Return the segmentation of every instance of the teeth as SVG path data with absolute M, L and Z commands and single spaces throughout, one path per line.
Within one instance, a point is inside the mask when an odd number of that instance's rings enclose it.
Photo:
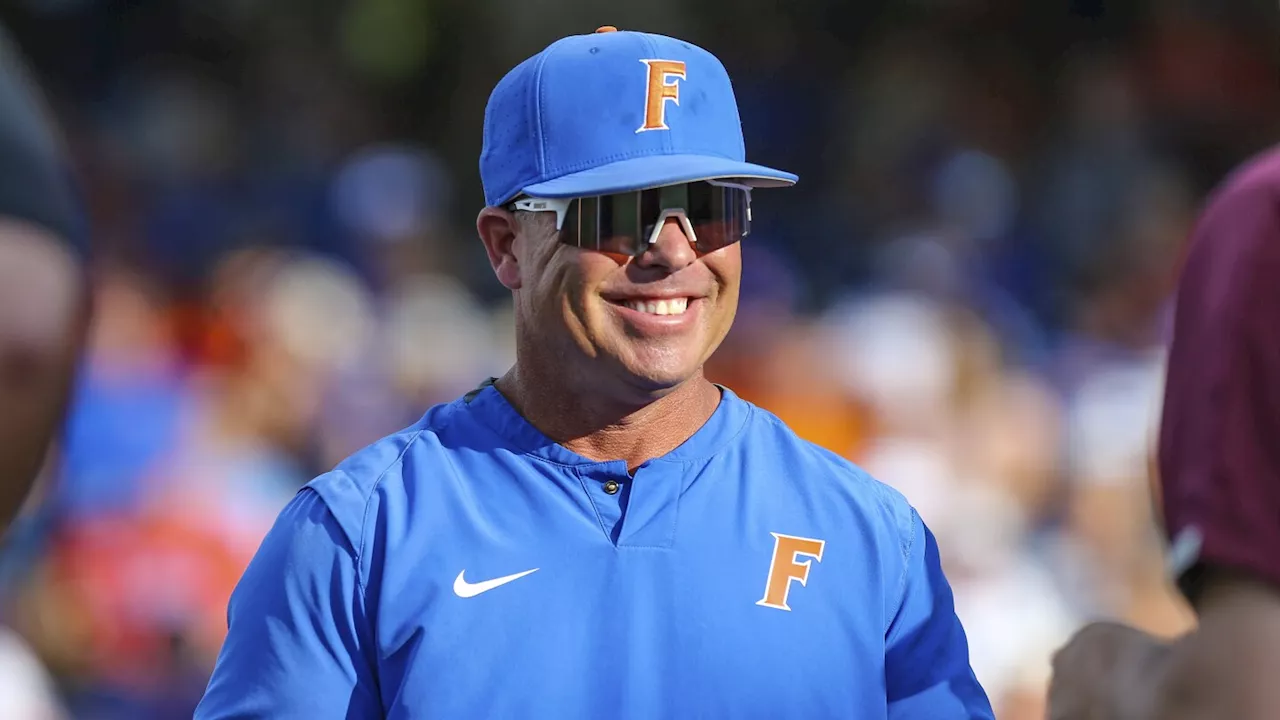
M 639 312 L 658 315 L 681 315 L 687 310 L 688 297 L 648 301 L 627 301 L 626 306 Z

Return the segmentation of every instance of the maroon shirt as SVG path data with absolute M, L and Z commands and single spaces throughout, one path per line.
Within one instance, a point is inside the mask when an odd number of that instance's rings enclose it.
M 1270 150 L 1240 169 L 1214 193 L 1194 233 L 1179 286 L 1159 445 L 1159 471 L 1165 524 L 1172 540 L 1170 563 L 1186 593 L 1194 597 L 1196 578 L 1204 567 L 1232 568 L 1280 586 L 1280 150 Z

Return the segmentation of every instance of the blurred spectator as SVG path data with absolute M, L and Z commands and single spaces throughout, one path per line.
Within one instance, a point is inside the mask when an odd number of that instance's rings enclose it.
M 84 502 L 84 483 L 67 488 L 77 498 L 53 532 L 49 554 L 30 589 L 26 629 L 49 658 L 81 687 L 73 698 L 88 709 L 108 704 L 134 716 L 157 717 L 192 711 L 225 633 L 225 607 L 235 583 L 280 509 L 313 473 L 305 464 L 324 389 L 336 373 L 353 362 L 372 337 L 372 304 L 356 275 L 335 262 L 303 256 L 265 254 L 227 260 L 236 272 L 214 273 L 227 283 L 214 291 L 240 337 L 243 353 L 225 365 L 206 367 L 186 378 L 187 400 L 154 425 L 129 427 L 141 446 L 153 450 L 116 465 L 128 471 L 105 482 L 110 489 L 130 480 L 130 492 L 112 502 Z M 105 304 L 103 328 L 139 318 L 137 301 Z M 128 343 L 136 368 L 156 370 L 155 344 Z M 109 344 L 94 356 L 99 378 L 126 364 L 109 353 Z M 70 627 L 48 617 L 49 608 L 62 608 L 77 619 Z
M 169 327 L 164 300 L 154 284 L 134 270 L 113 265 L 100 272 L 95 299 L 96 315 L 76 403 L 66 432 L 62 472 L 56 496 L 57 509 L 71 523 L 83 515 L 133 507 L 137 501 L 140 478 L 149 466 L 175 442 L 178 422 L 191 398 L 174 337 Z

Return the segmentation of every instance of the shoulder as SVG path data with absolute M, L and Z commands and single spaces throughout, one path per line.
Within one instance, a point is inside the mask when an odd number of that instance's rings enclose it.
M 1238 375 L 1233 364 L 1247 362 L 1254 356 L 1253 343 L 1260 342 L 1270 351 L 1274 346 L 1274 316 L 1280 309 L 1280 285 L 1273 280 L 1280 268 L 1280 148 L 1261 153 L 1239 167 L 1211 193 L 1196 224 L 1178 279 L 1170 362 L 1169 393 L 1200 393 L 1209 387 L 1203 376 L 1207 372 L 1243 382 L 1247 373 Z
M 1273 281 L 1280 264 L 1280 149 L 1273 149 L 1252 158 L 1223 181 L 1209 196 L 1196 223 L 1179 272 L 1172 351 L 1177 365 L 1186 365 L 1189 360 L 1226 367 L 1226 354 L 1207 354 L 1208 345 L 1240 346 L 1240 341 L 1254 333 L 1263 338 L 1270 337 L 1275 312 L 1280 311 L 1280 285 Z
M 1280 145 L 1254 156 L 1239 166 L 1219 183 L 1208 195 L 1196 224 L 1189 261 L 1198 255 L 1202 258 L 1229 254 L 1229 249 L 1251 252 L 1272 250 L 1280 243 L 1280 238 L 1273 237 L 1273 231 L 1280 226 L 1280 206 L 1277 202 L 1280 198 Z M 1217 251 L 1207 255 L 1210 245 Z
M 462 401 L 456 401 L 431 407 L 419 421 L 410 426 L 376 441 L 347 457 L 332 469 L 309 482 L 305 488 L 319 496 L 346 535 L 352 546 L 359 553 L 369 517 L 376 515 L 383 503 L 402 495 L 407 478 L 405 468 L 407 458 L 411 458 L 415 471 L 427 470 L 447 462 L 441 436 L 448 432 Z
M 1238 165 L 1220 181 L 1208 197 L 1206 207 L 1212 207 L 1238 194 L 1263 193 L 1274 193 L 1280 189 L 1280 145 L 1275 145 L 1251 156 Z
M 752 405 L 752 418 L 748 425 L 750 436 L 748 443 L 757 454 L 774 458 L 774 462 L 803 487 L 798 489 L 822 501 L 850 507 L 862 518 L 877 525 L 881 533 L 891 532 L 899 539 L 904 556 L 908 553 L 915 534 L 915 510 L 901 492 L 873 476 L 851 460 L 799 436 L 777 416 L 761 407 Z
M 766 409 L 752 405 L 753 416 L 749 430 L 753 435 L 752 442 L 759 443 L 762 439 L 772 445 L 772 450 L 778 452 L 802 469 L 822 471 L 818 476 L 840 487 L 856 490 L 878 503 L 897 508 L 909 508 L 907 500 L 900 492 L 877 479 L 851 460 L 799 436 L 778 417 Z

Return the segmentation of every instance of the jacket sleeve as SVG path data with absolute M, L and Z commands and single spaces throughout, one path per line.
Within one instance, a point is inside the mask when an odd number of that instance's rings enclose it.
M 229 630 L 205 694 L 195 714 L 195 720 L 221 720 L 259 718 L 320 720 L 326 718 L 379 718 L 383 717 L 377 686 L 370 628 L 365 612 L 356 553 L 322 498 L 310 488 L 304 488 L 284 509 L 242 577 L 229 603 Z
M 912 509 L 901 600 L 886 635 L 886 690 L 890 720 L 993 720 L 993 712 L 987 696 L 971 669 L 966 634 L 955 612 L 952 591 L 942 570 L 936 540 L 916 512 Z

